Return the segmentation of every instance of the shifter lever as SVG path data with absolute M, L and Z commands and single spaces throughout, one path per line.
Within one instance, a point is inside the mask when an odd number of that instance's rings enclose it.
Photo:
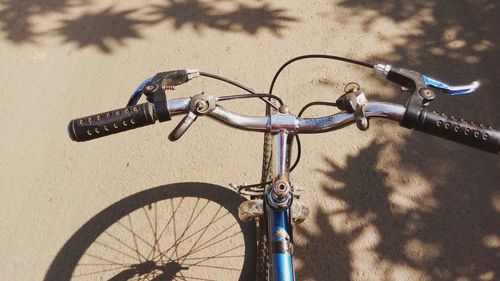
M 189 128 L 199 116 L 208 114 L 214 110 L 216 106 L 216 97 L 210 94 L 206 93 L 201 93 L 191 98 L 189 107 L 190 109 L 188 113 L 180 122 L 169 135 L 168 138 L 171 141 L 177 141 Z
M 190 111 L 181 121 L 168 136 L 168 139 L 173 142 L 178 140 L 196 120 L 198 116 L 194 112 Z

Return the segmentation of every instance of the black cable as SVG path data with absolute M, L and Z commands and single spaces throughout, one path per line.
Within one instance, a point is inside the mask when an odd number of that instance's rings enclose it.
M 202 76 L 203 76 L 218 80 L 231 84 L 244 90 L 250 93 L 255 94 L 256 94 L 256 92 L 249 88 L 239 83 L 223 77 L 217 75 L 204 72 L 199 72 L 201 77 Z
M 301 142 L 298 134 L 296 135 L 295 136 L 297 148 L 297 156 L 293 164 L 290 169 L 290 172 L 292 172 L 298 164 L 300 160 L 301 156 Z
M 269 94 L 261 93 L 254 93 L 256 94 L 248 95 L 243 94 L 241 95 L 234 95 L 217 97 L 218 102 L 219 101 L 223 101 L 236 99 L 255 98 L 262 98 L 266 97 L 274 99 L 278 101 L 281 106 L 283 103 L 283 101 L 277 96 Z
M 337 60 L 346 62 L 366 67 L 371 68 L 375 67 L 373 66 L 375 65 L 368 63 L 338 56 L 328 55 L 314 54 L 310 54 L 312 55 L 305 55 L 296 57 L 291 59 L 282 65 L 276 73 L 271 83 L 269 91 L 269 94 L 272 94 L 273 89 L 276 81 L 279 75 L 285 67 L 296 61 L 305 59 L 314 58 L 319 58 Z
M 300 111 L 298 115 L 298 117 L 301 117 L 304 111 L 308 108 L 315 105 L 333 106 L 337 107 L 336 103 L 328 102 L 324 102 L 318 101 L 316 102 L 312 102 L 305 105 Z
M 258 97 L 262 100 L 266 102 L 266 114 L 268 117 L 270 113 L 269 106 L 277 110 L 278 108 L 271 102 L 271 98 L 278 100 L 282 104 L 284 103 L 278 97 L 272 94 L 273 89 L 276 81 L 279 75 L 283 70 L 287 66 L 292 63 L 299 60 L 313 58 L 319 58 L 337 60 L 371 68 L 375 65 L 368 63 L 364 62 L 342 57 L 330 55 L 313 54 L 311 55 L 307 55 L 295 57 L 283 64 L 275 74 L 271 83 L 269 91 L 269 94 L 267 94 L 268 100 L 266 100 L 262 97 Z M 200 75 L 212 78 L 223 81 L 238 87 L 247 91 L 255 95 L 257 94 L 252 90 L 238 83 L 222 77 L 208 73 L 200 72 Z M 301 144 L 300 139 L 298 135 L 296 135 L 297 149 L 297 157 L 294 163 L 290 168 L 290 172 L 294 170 L 300 160 L 301 154 Z M 336 103 L 320 102 L 312 102 L 303 107 L 298 116 L 299 118 L 305 110 L 309 107 L 315 105 L 319 105 L 336 106 Z M 260 186 L 272 183 L 270 182 L 265 182 L 263 183 L 242 186 L 241 185 L 242 189 Z
M 276 81 L 279 75 L 287 66 L 296 61 L 306 59 L 315 58 L 319 58 L 337 60 L 346 62 L 366 67 L 371 68 L 375 66 L 369 63 L 347 58 L 338 56 L 328 55 L 314 54 L 309 55 L 305 55 L 296 57 L 291 59 L 282 65 L 275 74 L 270 85 L 269 94 L 272 94 L 274 87 Z M 300 159 L 301 155 L 301 144 L 300 139 L 298 135 L 296 135 L 297 151 L 297 157 L 294 163 L 290 169 L 290 173 L 296 167 Z M 301 109 L 301 111 L 298 116 L 300 117 L 304 110 L 313 105 L 315 105 L 314 103 L 310 103 Z M 268 100 L 266 111 L 266 115 L 270 114 L 269 106 L 271 102 Z M 328 105 L 326 104 L 320 104 L 323 105 Z M 316 102 L 319 104 L 320 102 Z M 273 108 L 277 108 L 273 106 Z
M 219 101 L 229 100 L 239 98 L 255 98 L 253 97 L 259 98 L 266 103 L 266 105 L 271 107 L 277 110 L 278 108 L 271 101 L 271 99 L 276 99 L 282 106 L 283 102 L 279 97 L 271 94 L 259 94 L 247 87 L 241 84 L 226 78 L 217 75 L 204 72 L 200 72 L 200 76 L 203 76 L 228 83 L 232 85 L 242 89 L 252 94 L 253 95 L 237 95 L 218 97 Z M 248 189 L 256 187 L 262 187 L 268 184 L 273 183 L 269 181 L 270 182 L 265 182 L 256 184 L 246 185 L 239 186 L 239 190 Z M 264 99 L 268 96 L 268 100 Z
M 312 102 L 305 105 L 300 111 L 298 115 L 300 118 L 305 111 L 308 108 L 315 105 L 334 106 L 336 106 L 336 103 L 328 102 L 323 102 L 320 101 L 316 102 Z M 301 156 L 301 144 L 300 140 L 299 135 L 296 135 L 297 152 L 297 156 L 293 164 L 290 169 L 290 172 L 293 171 L 298 164 L 300 160 Z
M 259 183 L 255 184 L 245 185 L 238 186 L 238 189 L 245 189 L 249 188 L 248 189 L 256 187 L 262 187 L 264 186 L 272 183 L 272 181 L 268 181 L 268 182 Z
M 204 72 L 199 72 L 201 77 L 202 76 L 203 76 L 218 80 L 225 82 L 242 89 L 254 95 L 257 94 L 256 92 L 249 88 L 239 83 L 223 77 L 217 75 Z M 277 109 L 277 107 L 269 100 L 267 100 L 262 97 L 260 97 L 260 99 L 275 109 Z

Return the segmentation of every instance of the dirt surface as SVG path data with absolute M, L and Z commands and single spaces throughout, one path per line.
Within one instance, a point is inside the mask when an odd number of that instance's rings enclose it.
M 374 62 L 384 62 L 415 69 L 454 83 L 464 83 L 480 78 L 483 86 L 475 94 L 452 97 L 439 96 L 431 108 L 500 128 L 500 97 L 496 86 L 500 71 L 498 0 L 432 1 L 208 1 L 188 0 L 152 1 L 40 0 L 34 1 L 0 0 L 0 16 L 1 113 L 0 168 L 0 274 L 3 280 L 42 280 L 59 251 L 71 240 L 81 247 L 98 229 L 91 223 L 81 237 L 69 240 L 90 218 L 111 219 L 103 210 L 124 197 L 159 186 L 182 182 L 203 182 L 226 186 L 230 183 L 255 182 L 260 179 L 262 135 L 232 130 L 210 120 L 200 120 L 176 143 L 169 142 L 167 136 L 177 120 L 86 143 L 75 143 L 69 139 L 66 127 L 70 119 L 124 106 L 131 92 L 146 78 L 159 71 L 184 68 L 194 68 L 228 77 L 263 92 L 267 90 L 273 74 L 282 63 L 295 56 L 312 53 L 333 54 Z M 369 131 L 361 132 L 354 127 L 326 135 L 304 136 L 302 161 L 292 175 L 293 182 L 306 188 L 301 200 L 311 205 L 311 217 L 296 229 L 296 275 L 298 280 L 498 280 L 500 259 L 500 164 L 496 156 L 401 128 L 391 122 L 373 121 Z M 335 62 L 313 60 L 292 65 L 279 80 L 274 91 L 296 112 L 307 102 L 318 100 L 334 101 L 348 82 L 355 81 L 365 88 L 369 99 L 404 103 L 406 97 L 393 86 L 361 68 Z M 185 97 L 204 91 L 220 94 L 238 94 L 239 90 L 210 80 L 198 79 L 188 85 L 179 87 L 170 96 Z M 260 101 L 231 102 L 230 109 L 250 114 L 263 113 L 264 107 Z M 228 280 L 230 275 L 207 267 L 201 274 L 216 274 L 205 279 Z M 330 113 L 330 109 L 314 108 L 307 115 Z M 119 211 L 140 201 L 132 200 L 117 206 Z M 156 206 L 143 209 L 152 216 Z M 225 227 L 217 226 L 214 234 Z

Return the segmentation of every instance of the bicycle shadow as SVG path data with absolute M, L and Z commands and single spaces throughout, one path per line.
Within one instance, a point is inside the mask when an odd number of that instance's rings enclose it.
M 172 280 L 186 277 L 182 274 L 186 269 L 200 267 L 204 272 L 200 280 L 213 279 L 206 277 L 219 271 L 223 274 L 237 270 L 241 271 L 240 280 L 255 280 L 255 222 L 241 222 L 238 218 L 238 207 L 245 199 L 227 188 L 205 183 L 179 183 L 156 187 L 132 195 L 113 204 L 96 215 L 86 223 L 68 240 L 55 257 L 45 276 L 44 281 L 60 280 L 64 281 L 79 277 L 96 279 L 95 275 L 105 275 L 99 280 L 128 280 L 134 277 L 150 280 Z M 235 260 L 236 268 L 229 268 L 231 263 L 227 260 Z M 160 242 L 170 239 L 167 245 Z M 116 230 L 120 230 L 125 235 L 121 235 Z M 196 230 L 189 230 L 190 226 Z

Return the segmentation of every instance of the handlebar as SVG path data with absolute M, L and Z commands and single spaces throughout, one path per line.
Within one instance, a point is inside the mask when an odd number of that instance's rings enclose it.
M 327 116 L 315 118 L 302 118 L 286 113 L 279 113 L 269 116 L 250 116 L 238 114 L 230 111 L 217 104 L 214 109 L 206 113 L 206 115 L 226 125 L 243 130 L 263 132 L 269 131 L 274 132 L 285 130 L 298 134 L 311 134 L 328 132 L 342 128 L 356 122 L 356 114 L 343 111 Z M 86 141 L 144 126 L 153 124 L 158 120 L 153 103 L 141 104 L 103 113 L 72 120 L 67 128 L 71 139 L 79 142 Z M 498 153 L 500 149 L 500 133 L 492 128 L 455 118 L 423 110 L 414 129 L 493 153 Z M 396 104 L 383 102 L 367 102 L 364 109 L 366 118 L 377 117 L 399 122 L 403 120 L 406 110 L 404 106 Z M 190 98 L 168 100 L 167 106 L 171 116 L 190 113 L 192 107 Z
M 218 105 L 206 115 L 226 125 L 243 130 L 260 132 L 286 130 L 296 133 L 303 133 L 310 134 L 327 132 L 342 128 L 355 122 L 355 117 L 353 113 L 341 112 L 332 115 L 316 118 L 302 118 L 289 114 L 276 114 L 269 117 L 261 116 L 249 116 L 235 113 Z M 86 141 L 126 131 L 131 129 L 153 124 L 157 119 L 152 102 L 138 105 L 75 119 L 70 122 L 68 128 L 71 139 L 78 142 Z M 396 121 L 400 121 L 404 113 L 405 108 L 400 105 L 381 102 L 371 102 L 366 105 L 366 117 L 382 117 Z M 190 113 L 190 98 L 168 100 L 168 106 L 171 116 Z

